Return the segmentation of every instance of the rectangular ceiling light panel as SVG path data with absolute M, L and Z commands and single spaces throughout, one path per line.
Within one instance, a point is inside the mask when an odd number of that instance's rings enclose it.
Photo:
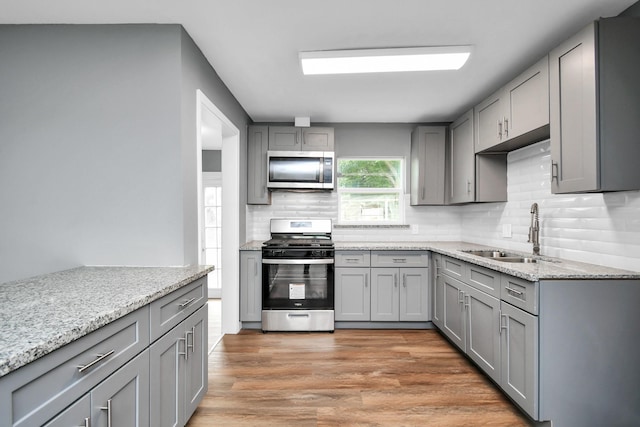
M 329 74 L 345 74 L 418 71 L 445 70 L 456 70 L 463 66 L 471 54 L 471 46 L 439 46 L 433 47 L 379 49 L 345 50 L 303 52 L 298 53 L 304 75 Z

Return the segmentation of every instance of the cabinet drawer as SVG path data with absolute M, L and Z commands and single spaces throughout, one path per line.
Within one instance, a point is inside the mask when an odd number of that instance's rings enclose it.
M 464 280 L 466 276 L 465 271 L 465 266 L 467 265 L 464 261 L 460 261 L 456 259 L 445 256 L 442 256 L 439 267 L 439 273 L 445 274 L 451 277 L 455 278 L 459 280 Z
M 536 315 L 538 314 L 538 283 L 528 281 L 507 275 L 502 275 L 501 284 L 501 298 L 502 300 L 530 313 Z
M 370 251 L 335 251 L 335 267 L 370 267 Z
M 150 337 L 152 343 L 193 313 L 206 302 L 207 296 L 207 281 L 205 276 L 151 303 L 150 308 Z
M 0 395 L 0 425 L 22 426 L 41 425 L 55 416 L 122 366 L 149 345 L 149 307 L 144 307 L 99 329 L 13 372 L 3 379 Z M 5 417 L 9 417 L 5 425 Z
M 472 264 L 468 264 L 468 272 L 467 283 L 471 286 L 476 288 L 496 298 L 500 299 L 501 278 L 501 274 L 498 272 Z
M 429 252 L 425 251 L 371 251 L 371 267 L 429 267 Z

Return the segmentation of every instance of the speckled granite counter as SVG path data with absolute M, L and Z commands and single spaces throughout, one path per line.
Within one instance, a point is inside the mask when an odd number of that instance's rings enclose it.
M 190 266 L 186 267 L 82 267 L 7 283 L 0 284 L 0 377 L 93 331 L 136 310 L 205 275 L 214 269 L 209 266 Z
M 484 250 L 505 250 L 503 249 L 463 242 L 335 242 L 336 250 L 427 250 L 453 257 L 530 281 L 547 280 L 586 279 L 640 279 L 640 272 L 636 272 L 543 256 L 534 257 L 538 261 L 534 263 L 515 263 L 503 262 L 470 254 L 464 251 L 479 249 Z M 527 257 L 532 257 L 528 254 L 507 250 L 511 253 L 517 253 Z
M 631 271 L 585 263 L 543 256 L 533 257 L 537 259 L 537 263 L 508 263 L 473 255 L 464 251 L 471 250 L 501 250 L 519 254 L 526 257 L 532 257 L 531 254 L 465 242 L 433 242 L 429 241 L 385 242 L 341 241 L 334 241 L 336 250 L 425 250 L 443 254 L 530 281 L 547 280 L 584 279 L 640 279 L 640 271 Z M 240 250 L 261 250 L 263 242 L 253 240 L 241 246 Z

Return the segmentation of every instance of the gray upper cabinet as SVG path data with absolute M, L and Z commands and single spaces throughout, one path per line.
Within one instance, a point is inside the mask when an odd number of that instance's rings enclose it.
M 269 128 L 266 126 L 249 126 L 248 131 L 247 158 L 248 163 L 247 200 L 247 204 L 271 204 L 270 193 L 267 188 L 267 152 L 269 148 Z
M 311 127 L 309 128 L 302 128 L 301 132 L 302 136 L 302 151 L 334 151 L 334 129 L 327 127 Z
M 472 109 L 450 125 L 449 158 L 450 178 L 449 187 L 450 191 L 448 203 L 455 204 L 477 202 L 498 202 L 507 200 L 507 161 L 505 153 L 475 154 L 474 135 L 474 115 Z
M 473 132 L 473 111 L 471 110 L 451 124 L 450 129 L 450 203 L 454 204 L 471 202 L 475 201 L 475 156 Z
M 413 130 L 411 138 L 411 169 L 410 200 L 411 205 L 445 205 L 445 193 L 446 159 L 445 155 L 446 145 L 446 126 L 419 126 Z
M 299 128 L 287 126 L 269 126 L 269 132 L 268 149 L 274 151 L 334 151 L 334 129 L 326 127 L 319 127 Z
M 541 140 L 549 136 L 549 75 L 548 56 L 545 56 L 532 66 L 499 90 L 487 98 L 474 108 L 475 132 L 475 152 L 492 151 L 510 151 Z
M 640 170 L 637 166 L 637 160 L 640 156 L 640 145 L 637 140 L 640 133 L 640 121 L 637 113 L 640 109 L 640 81 L 636 75 L 640 62 L 640 53 L 635 42 L 640 39 L 640 17 L 617 17 L 601 19 L 590 24 L 580 32 L 560 45 L 550 53 L 550 97 L 552 178 L 551 188 L 553 193 L 598 192 L 640 189 Z
M 268 143 L 268 149 L 274 151 L 301 151 L 301 136 L 299 128 L 287 126 L 270 126 L 268 129 L 269 134 Z

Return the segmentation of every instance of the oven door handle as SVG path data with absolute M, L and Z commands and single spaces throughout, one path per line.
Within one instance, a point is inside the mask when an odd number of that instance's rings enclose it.
M 315 264 L 334 264 L 334 259 L 263 259 L 262 262 L 264 264 L 283 264 L 294 265 Z

